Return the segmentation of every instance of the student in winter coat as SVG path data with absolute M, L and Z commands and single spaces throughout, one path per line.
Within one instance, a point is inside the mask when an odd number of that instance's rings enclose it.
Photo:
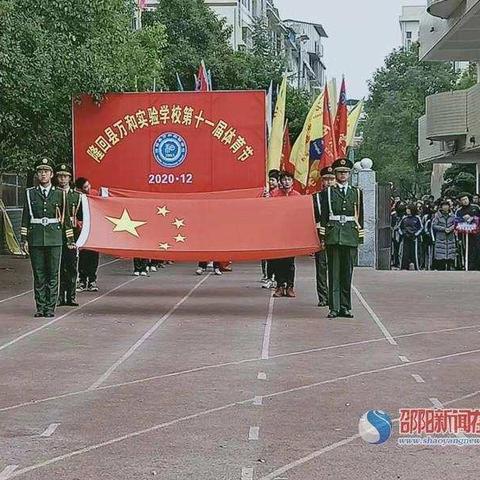
M 401 236 L 401 247 L 400 262 L 402 270 L 409 270 L 411 265 L 413 265 L 415 270 L 420 270 L 419 255 L 420 235 L 422 234 L 423 228 L 422 222 L 420 218 L 417 214 L 417 209 L 415 205 L 411 203 L 406 210 L 406 214 L 400 222 L 399 229 Z
M 432 222 L 432 228 L 435 236 L 434 251 L 434 258 L 437 270 L 450 270 L 454 267 L 456 256 L 456 239 L 454 230 L 455 228 L 455 216 L 451 211 L 450 205 L 448 201 L 441 201 L 440 210 L 434 215 Z

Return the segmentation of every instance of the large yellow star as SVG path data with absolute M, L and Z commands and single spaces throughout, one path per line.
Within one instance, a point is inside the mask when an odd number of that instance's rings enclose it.
M 173 247 L 167 243 L 160 243 L 159 246 L 160 249 L 167 251 L 171 248 Z
M 121 232 L 125 231 L 134 236 L 139 237 L 139 236 L 136 230 L 139 227 L 146 224 L 146 222 L 132 220 L 130 217 L 127 209 L 124 209 L 121 218 L 106 217 L 109 221 L 115 225 L 113 232 Z
M 185 226 L 184 219 L 181 219 L 175 218 L 175 221 L 171 223 L 176 226 L 177 229 L 181 229 L 180 228 Z
M 175 237 L 174 238 L 178 244 L 180 242 L 185 243 L 186 237 L 180 234 L 179 234 Z
M 170 213 L 170 212 L 165 205 L 161 207 L 157 207 L 157 214 L 166 217 L 167 214 Z

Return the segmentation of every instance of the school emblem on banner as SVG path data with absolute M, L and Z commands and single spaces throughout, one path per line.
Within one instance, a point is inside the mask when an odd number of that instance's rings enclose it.
M 159 136 L 154 143 L 153 150 L 153 154 L 156 161 L 160 166 L 167 168 L 174 168 L 180 166 L 185 161 L 188 151 L 187 145 L 183 137 L 173 132 L 168 132 Z

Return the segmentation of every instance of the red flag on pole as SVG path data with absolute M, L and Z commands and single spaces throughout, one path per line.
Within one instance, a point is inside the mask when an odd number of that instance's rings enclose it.
M 294 175 L 295 171 L 295 165 L 290 162 L 290 158 L 292 148 L 288 123 L 288 121 L 285 125 L 283 141 L 282 153 L 281 162 L 281 171 L 285 171 Z
M 337 111 L 334 127 L 335 133 L 335 140 L 337 148 L 337 158 L 347 158 L 347 147 L 348 114 L 347 103 L 345 78 L 343 78 L 341 88 Z
M 196 86 L 195 90 L 198 91 L 211 91 L 210 84 L 210 82 L 207 70 L 204 62 L 202 59 L 202 61 L 199 68 L 198 74 L 196 78 Z
M 313 253 L 319 249 L 311 198 L 306 195 L 282 198 L 220 199 L 193 199 L 185 200 L 161 199 L 85 197 L 83 201 L 83 228 L 76 246 L 130 259 L 134 257 L 181 261 L 234 261 L 282 258 Z M 272 236 L 272 226 L 281 223 L 283 218 L 295 218 L 295 228 L 280 228 Z
M 312 150 L 319 154 L 319 159 L 314 160 L 311 164 L 308 183 L 306 190 L 306 194 L 313 194 L 321 190 L 321 178 L 320 173 L 323 168 L 331 166 L 337 157 L 337 152 L 333 124 L 330 107 L 328 90 L 325 86 L 323 113 L 323 138 L 312 143 L 311 154 L 312 158 Z

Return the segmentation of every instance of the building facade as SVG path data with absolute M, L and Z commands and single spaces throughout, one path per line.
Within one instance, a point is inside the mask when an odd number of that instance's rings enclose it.
M 473 163 L 477 165 L 477 191 L 479 191 L 480 153 L 480 83 L 469 89 L 440 93 L 426 97 L 426 114 L 419 119 L 418 126 L 419 143 L 418 158 L 420 163 L 430 162 L 434 164 Z M 420 27 L 420 58 L 426 61 L 480 62 L 480 0 L 428 0 L 427 14 L 423 17 Z
M 404 49 L 409 50 L 412 44 L 419 41 L 420 20 L 425 13 L 425 5 L 419 5 L 417 6 L 403 6 L 401 15 L 399 18 L 400 27 L 402 36 L 402 45 Z
M 324 53 L 323 40 L 327 35 L 322 25 L 298 20 L 288 19 L 282 23 L 288 28 L 288 33 L 286 42 L 287 56 L 288 77 L 291 85 L 301 88 L 313 93 L 318 93 L 325 85 L 326 71 L 326 67 L 324 63 Z

